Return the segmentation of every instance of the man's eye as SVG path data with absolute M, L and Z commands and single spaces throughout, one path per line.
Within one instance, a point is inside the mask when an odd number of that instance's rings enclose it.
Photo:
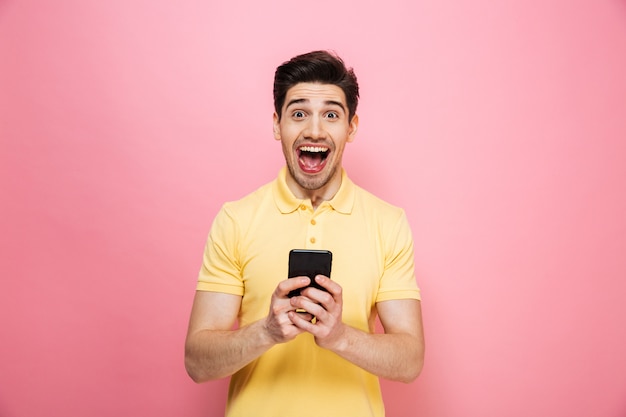
M 293 113 L 293 117 L 296 118 L 301 118 L 305 117 L 305 116 L 304 112 L 300 111 L 296 111 Z
M 328 112 L 326 115 L 327 118 L 331 119 L 335 119 L 339 117 L 337 113 L 335 112 Z

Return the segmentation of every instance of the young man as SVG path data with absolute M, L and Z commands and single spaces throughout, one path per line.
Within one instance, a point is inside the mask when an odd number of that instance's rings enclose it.
M 422 369 L 424 349 L 419 288 L 415 283 L 412 236 L 404 211 L 382 201 L 354 184 L 341 166 L 345 145 L 353 140 L 357 131 L 358 84 L 354 74 L 339 57 L 324 51 L 316 51 L 293 58 L 277 68 L 274 83 L 274 137 L 281 142 L 286 164 L 277 179 L 238 201 L 225 204 L 214 220 L 207 243 L 192 310 L 186 344 L 186 369 L 195 382 L 231 376 L 226 414 L 230 417 L 353 416 L 384 416 L 384 410 L 378 377 L 407 382 L 414 380 Z M 333 253 L 331 278 L 318 275 L 314 280 L 327 291 L 308 286 L 311 280 L 306 277 L 287 279 L 288 254 L 291 249 L 327 249 Z M 374 333 L 375 315 L 380 318 L 385 333 Z M 302 288 L 300 296 L 288 297 L 289 292 Z

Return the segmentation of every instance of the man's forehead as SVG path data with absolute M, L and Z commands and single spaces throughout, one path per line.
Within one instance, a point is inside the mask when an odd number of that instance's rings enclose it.
M 300 83 L 291 87 L 286 93 L 285 106 L 288 106 L 293 103 L 314 102 L 326 102 L 330 104 L 336 103 L 346 108 L 346 101 L 344 91 L 338 86 L 333 84 L 313 83 Z

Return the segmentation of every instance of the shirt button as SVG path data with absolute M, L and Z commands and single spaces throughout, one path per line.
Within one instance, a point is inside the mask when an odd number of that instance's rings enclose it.
M 302 204 L 300 207 L 301 210 L 306 210 L 306 205 Z
M 310 241 L 313 245 L 316 241 L 316 240 L 313 236 L 311 239 L 310 237 Z
M 313 218 L 310 223 L 312 224 L 310 225 L 316 225 L 316 222 Z

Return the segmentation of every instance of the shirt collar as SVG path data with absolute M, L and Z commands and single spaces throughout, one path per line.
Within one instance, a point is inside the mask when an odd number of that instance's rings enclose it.
M 287 168 L 283 167 L 280 171 L 273 187 L 273 195 L 276 205 L 282 214 L 290 213 L 296 210 L 303 204 L 311 205 L 309 199 L 300 199 L 295 197 L 287 185 L 286 179 L 287 173 Z M 350 214 L 353 210 L 356 188 L 355 184 L 348 178 L 346 171 L 342 168 L 342 179 L 340 188 L 332 199 L 322 204 L 329 204 L 335 211 L 345 214 Z

